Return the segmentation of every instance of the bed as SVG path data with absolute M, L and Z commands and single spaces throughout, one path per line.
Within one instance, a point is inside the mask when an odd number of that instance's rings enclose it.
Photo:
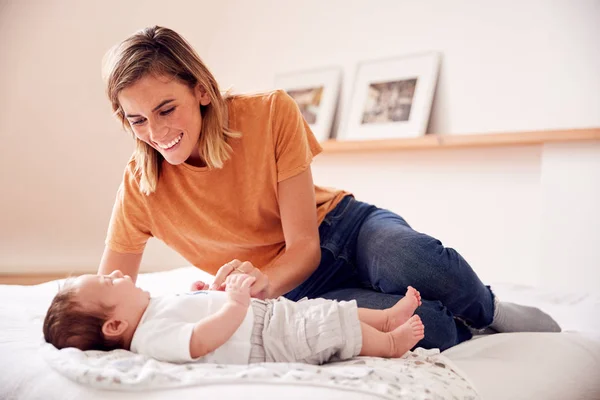
M 538 306 L 553 316 L 563 327 L 564 332 L 559 334 L 529 333 L 483 335 L 441 353 L 472 385 L 481 399 L 600 399 L 600 295 L 596 294 L 543 290 L 525 286 L 493 284 L 494 291 L 504 300 Z M 138 399 L 149 400 L 169 398 L 196 399 L 204 397 L 239 398 L 250 400 L 342 399 L 347 400 L 366 399 L 413 398 L 402 396 L 400 391 L 386 395 L 343 386 L 313 385 L 300 382 L 288 381 L 283 384 L 270 384 L 260 380 L 248 380 L 242 384 L 232 384 L 226 381 L 203 385 L 147 391 L 108 391 L 76 383 L 51 367 L 41 352 L 41 325 L 45 311 L 57 288 L 58 280 L 34 286 L 0 285 L 0 399 Z M 210 277 L 192 267 L 186 267 L 163 272 L 141 274 L 137 283 L 155 295 L 188 290 L 191 282 L 198 279 L 210 281 Z M 430 383 L 425 381 L 421 384 L 426 388 Z

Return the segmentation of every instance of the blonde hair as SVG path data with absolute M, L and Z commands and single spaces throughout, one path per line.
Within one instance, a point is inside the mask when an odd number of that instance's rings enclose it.
M 203 120 L 199 141 L 199 155 L 209 168 L 222 168 L 224 162 L 230 158 L 232 150 L 226 139 L 241 137 L 240 133 L 232 131 L 226 126 L 227 107 L 225 101 L 227 97 L 221 94 L 216 80 L 189 43 L 173 30 L 155 25 L 139 31 L 112 48 L 105 56 L 103 64 L 103 77 L 107 86 L 107 93 L 114 112 L 125 130 L 134 133 L 118 101 L 119 92 L 148 74 L 173 77 L 192 88 L 199 84 L 206 92 L 210 100 L 209 104 L 205 106 L 199 105 Z M 133 135 L 136 142 L 134 155 L 136 164 L 136 173 L 140 175 L 140 191 L 148 196 L 156 190 L 163 160 L 162 155 L 148 144 L 138 139 Z

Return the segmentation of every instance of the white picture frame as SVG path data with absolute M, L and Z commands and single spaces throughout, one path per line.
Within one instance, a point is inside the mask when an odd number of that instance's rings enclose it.
M 332 131 L 332 127 L 340 90 L 341 78 L 341 68 L 333 67 L 320 69 L 279 74 L 275 76 L 275 87 L 286 91 L 297 103 L 304 117 L 315 137 L 320 142 L 324 142 L 330 138 Z
M 440 56 L 436 51 L 387 59 L 360 63 L 357 70 L 349 108 L 344 129 L 338 133 L 338 140 L 370 140 L 419 137 L 426 133 L 439 70 Z

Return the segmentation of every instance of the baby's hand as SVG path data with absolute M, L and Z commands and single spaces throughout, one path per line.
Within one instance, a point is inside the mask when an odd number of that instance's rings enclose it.
M 202 281 L 195 281 L 191 286 L 191 291 L 209 290 L 209 284 L 205 283 Z
M 225 283 L 225 290 L 228 294 L 230 300 L 235 303 L 247 308 L 250 302 L 250 288 L 257 278 L 246 274 L 234 274 L 227 277 Z

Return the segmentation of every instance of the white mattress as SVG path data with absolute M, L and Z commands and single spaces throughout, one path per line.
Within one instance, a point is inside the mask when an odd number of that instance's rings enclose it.
M 501 299 L 539 306 L 554 316 L 567 332 L 559 334 L 500 334 L 477 338 L 450 349 L 444 353 L 468 376 L 484 399 L 600 399 L 600 295 L 555 292 L 511 285 L 492 286 Z M 250 385 L 217 385 L 192 387 L 151 392 L 112 392 L 95 390 L 70 381 L 49 367 L 38 352 L 41 335 L 41 325 L 45 311 L 57 288 L 56 281 L 34 286 L 0 286 L 0 399 L 139 399 L 150 400 L 176 397 L 180 399 L 196 399 L 208 396 L 226 399 L 240 397 L 249 400 L 343 399 L 348 400 L 378 398 L 360 393 L 323 387 L 254 384 Z M 187 290 L 194 279 L 210 281 L 211 277 L 192 267 L 164 272 L 140 275 L 138 283 L 154 295 Z

